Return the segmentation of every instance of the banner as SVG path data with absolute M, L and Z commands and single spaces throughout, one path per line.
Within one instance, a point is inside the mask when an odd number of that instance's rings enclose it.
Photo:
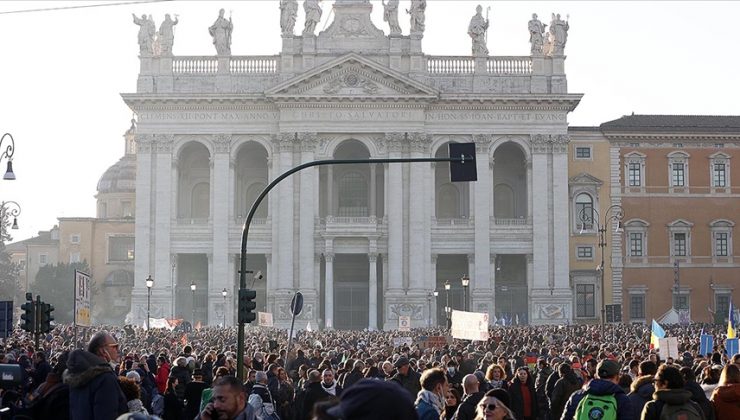
M 75 273 L 75 301 L 74 324 L 76 326 L 91 327 L 90 310 L 90 295 L 91 279 L 89 275 L 76 270 Z
M 489 321 L 489 315 L 486 313 L 478 313 L 453 310 L 452 315 L 452 338 L 485 341 L 489 339 L 489 333 L 488 329 Z
M 667 359 L 669 357 L 676 359 L 679 357 L 678 346 L 678 341 L 677 337 L 658 338 L 659 344 L 659 348 L 658 350 L 660 355 L 663 359 Z
M 258 325 L 261 327 L 273 327 L 273 317 L 271 313 L 262 312 L 258 312 Z
M 740 347 L 738 342 L 739 338 L 734 338 L 730 339 L 726 339 L 725 343 L 726 352 L 729 358 L 733 357 L 733 355 L 740 353 Z
M 702 334 L 700 337 L 700 347 L 699 354 L 706 357 L 707 354 L 711 354 L 713 351 L 714 342 L 713 344 L 713 336 L 708 334 Z
M 394 337 L 393 340 L 393 346 L 396 347 L 407 346 L 411 346 L 413 343 L 413 339 L 410 337 Z
M 399 316 L 399 331 L 404 332 L 409 332 L 410 330 L 410 317 L 408 316 Z
M 165 328 L 171 331 L 172 330 L 174 329 L 174 325 L 173 325 L 165 318 L 151 318 L 149 319 L 150 327 L 153 328 Z

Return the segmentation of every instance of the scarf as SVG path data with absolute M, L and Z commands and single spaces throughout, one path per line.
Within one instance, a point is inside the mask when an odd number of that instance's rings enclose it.
M 324 390 L 325 391 L 330 394 L 336 396 L 336 385 L 337 385 L 336 381 L 333 381 L 331 385 L 326 385 L 322 380 L 321 384 Z
M 427 390 L 423 390 L 419 392 L 415 405 L 418 406 L 421 401 L 424 401 L 432 406 L 440 416 L 445 406 L 445 401 L 436 394 Z

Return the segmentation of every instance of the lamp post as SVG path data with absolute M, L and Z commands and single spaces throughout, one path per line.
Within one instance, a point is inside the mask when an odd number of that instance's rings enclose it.
M 446 304 L 445 308 L 447 324 L 447 329 L 451 328 L 451 310 L 449 302 L 449 295 L 451 286 L 449 282 L 449 280 L 446 280 L 444 285 L 446 296 Z
M 226 314 L 227 310 L 226 305 L 227 289 L 225 287 L 222 291 L 223 301 L 224 301 L 223 314 L 223 326 L 225 329 L 226 325 L 226 318 L 227 318 Z
M 431 303 L 433 294 L 432 292 L 429 292 L 427 296 L 428 306 L 428 312 L 429 316 L 428 321 L 428 327 L 431 327 L 432 309 Z
M 438 308 L 437 303 L 437 298 L 439 294 L 440 293 L 436 290 L 434 290 L 433 293 L 435 305 L 435 308 L 436 308 Z M 436 320 L 436 312 L 437 310 L 435 309 L 435 318 Z M 431 319 L 431 315 L 430 313 L 430 317 Z
M 152 275 L 149 275 L 146 280 L 146 286 L 148 290 L 147 301 L 147 321 L 146 323 L 148 331 L 150 328 L 150 305 L 152 288 L 154 283 L 154 281 L 151 276 Z
M 194 279 L 191 283 L 190 288 L 192 292 L 192 323 L 193 329 L 195 326 L 195 311 L 196 313 L 195 304 L 195 297 L 196 285 L 194 281 Z
M 468 312 L 468 288 L 470 281 L 470 277 L 466 274 L 465 273 L 461 279 L 461 281 L 464 293 L 464 305 L 463 309 Z
M 0 215 L 3 223 L 1 233 L 2 231 L 3 236 L 2 240 L 4 240 L 5 230 L 4 232 L 5 224 L 5 216 L 8 215 L 13 217 L 13 222 L 11 228 L 15 230 L 19 229 L 17 218 L 21 212 L 21 208 L 19 204 L 15 201 L 3 201 L 0 205 L 0 210 L 2 213 Z
M 677 312 L 682 311 L 682 306 L 680 302 L 680 269 L 679 260 L 677 259 L 675 260 L 673 269 L 674 271 L 674 283 L 672 299 L 672 308 Z
M 5 157 L 7 157 L 7 167 L 6 172 L 3 177 L 4 180 L 15 180 L 16 177 L 13 171 L 12 163 L 12 159 L 14 152 L 15 147 L 14 143 L 14 139 L 10 133 L 5 133 L 0 139 L 0 149 L 2 148 L 2 144 L 6 138 L 6 137 L 10 140 L 10 144 L 7 145 L 5 149 L 0 155 L 0 161 Z
M 621 221 L 624 216 L 623 208 L 619 205 L 611 205 L 604 213 L 604 218 L 601 219 L 598 211 L 591 206 L 584 207 L 580 212 L 579 217 L 581 224 L 581 233 L 585 230 L 586 224 L 595 224 L 599 235 L 599 245 L 601 256 L 601 260 L 600 265 L 596 268 L 600 271 L 601 283 L 601 315 L 602 337 L 604 337 L 605 329 L 605 315 L 606 311 L 605 302 L 605 284 L 604 280 L 605 264 L 604 258 L 607 244 L 606 240 L 607 224 L 616 220 L 617 224 L 615 229 L 615 233 L 619 232 L 621 228 Z

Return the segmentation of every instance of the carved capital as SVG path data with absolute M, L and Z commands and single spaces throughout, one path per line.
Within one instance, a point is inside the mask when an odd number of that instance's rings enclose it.
M 567 135 L 553 135 L 551 137 L 552 149 L 553 153 L 568 153 L 568 145 L 570 142 L 570 137 Z
M 334 254 L 332 253 L 324 253 L 324 258 L 327 264 L 328 263 L 333 263 L 334 258 Z
M 232 137 L 230 134 L 214 134 L 212 140 L 214 145 L 214 149 L 215 153 L 230 153 Z
M 410 149 L 410 151 L 415 152 L 428 153 L 431 142 L 431 137 L 426 135 L 425 133 L 417 132 L 408 133 L 408 142 Z
M 294 144 L 296 140 L 296 133 L 279 133 L 277 138 L 278 148 L 280 152 L 292 151 Z
M 490 134 L 477 134 L 473 136 L 473 141 L 476 147 L 476 153 L 481 154 L 487 152 L 493 138 Z
M 374 264 L 377 263 L 378 254 L 376 253 L 368 253 L 368 257 L 369 261 L 370 264 Z
M 300 145 L 301 151 L 310 152 L 315 152 L 318 142 L 318 138 L 317 133 L 313 132 L 302 132 L 297 134 L 297 140 Z
M 152 146 L 154 152 L 159 153 L 172 153 L 174 142 L 174 135 L 170 134 L 154 134 L 154 140 Z
M 405 134 L 400 132 L 394 132 L 390 133 L 385 133 L 385 141 L 387 148 L 389 152 L 402 152 L 404 148 L 405 142 Z
M 138 132 L 135 136 L 136 147 L 138 152 L 143 153 L 151 153 L 153 148 L 154 136 L 151 134 L 138 134 Z
M 549 153 L 551 150 L 551 141 L 549 135 L 540 134 L 536 134 L 531 136 L 530 141 L 531 147 L 533 153 Z

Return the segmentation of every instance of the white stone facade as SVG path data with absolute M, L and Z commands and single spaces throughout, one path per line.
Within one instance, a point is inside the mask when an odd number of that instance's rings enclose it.
M 269 195 L 265 209 L 259 210 L 249 233 L 247 268 L 265 275 L 255 282 L 259 308 L 273 313 L 277 326 L 289 324 L 289 302 L 295 290 L 303 292 L 306 303 L 298 324 L 342 328 L 397 328 L 399 315 L 410 315 L 414 327 L 443 323 L 445 300 L 444 280 L 452 281 L 451 308 L 462 309 L 460 277 L 470 274 L 469 309 L 534 323 L 563 323 L 572 320 L 572 293 L 569 285 L 568 228 L 567 114 L 576 107 L 582 95 L 568 93 L 562 57 L 436 57 L 422 54 L 422 34 L 386 36 L 371 23 L 368 2 L 336 2 L 334 22 L 317 36 L 283 36 L 283 50 L 278 56 L 222 57 L 142 57 L 137 92 L 121 95 L 137 116 L 136 255 L 133 306 L 146 305 L 145 279 L 151 274 L 156 282 L 151 304 L 167 307 L 172 315 L 211 324 L 233 323 L 242 227 L 248 208 L 265 185 L 297 164 L 319 159 L 445 156 L 449 142 L 476 142 L 478 181 L 467 185 L 449 183 L 446 164 L 341 165 L 307 169 L 285 180 Z

